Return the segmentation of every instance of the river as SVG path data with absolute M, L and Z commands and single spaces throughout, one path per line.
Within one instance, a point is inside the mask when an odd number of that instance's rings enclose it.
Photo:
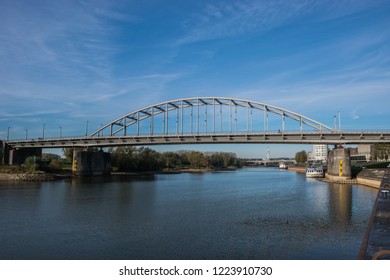
M 51 182 L 33 183 L 23 183 L 17 182 L 0 184 L 0 259 L 303 259 L 355 259 L 371 214 L 377 190 L 363 186 L 332 184 L 306 178 L 304 174 L 271 168 L 244 168 L 234 171 L 224 171 L 199 174 L 188 173 L 176 174 L 161 174 L 133 177 L 127 176 L 99 178 L 75 178 Z

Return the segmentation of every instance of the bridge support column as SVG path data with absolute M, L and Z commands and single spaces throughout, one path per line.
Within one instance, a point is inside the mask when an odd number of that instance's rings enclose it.
M 13 161 L 13 150 L 9 147 L 5 141 L 2 141 L 1 144 L 1 160 L 0 158 L 2 164 L 7 164 L 12 165 Z
M 25 162 L 26 158 L 32 156 L 41 157 L 42 155 L 42 149 L 40 148 L 31 148 L 13 149 L 12 147 L 8 146 L 6 142 L 1 143 L 1 155 L 2 153 L 1 163 L 6 164 L 12 165 L 14 164 L 21 165 Z
M 74 149 L 73 171 L 75 176 L 94 176 L 111 175 L 111 154 L 102 151 L 83 151 Z
M 350 155 L 350 151 L 349 149 L 341 148 L 337 148 L 333 150 L 331 150 L 328 154 L 328 158 L 327 171 L 328 175 L 345 179 L 347 179 L 351 178 L 351 168 Z
M 0 139 L 0 164 L 4 164 L 5 162 L 5 152 L 6 154 L 5 147 L 5 141 L 1 141 Z
M 8 163 L 9 165 L 13 165 L 14 151 L 13 149 L 9 149 L 8 152 Z

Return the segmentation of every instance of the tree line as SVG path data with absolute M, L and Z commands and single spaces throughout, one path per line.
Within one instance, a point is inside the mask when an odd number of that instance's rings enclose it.
M 115 170 L 122 172 L 141 171 L 152 171 L 164 169 L 177 169 L 192 168 L 196 169 L 207 168 L 212 168 L 219 169 L 231 167 L 240 167 L 242 163 L 240 159 L 237 158 L 236 154 L 224 152 L 204 153 L 197 151 L 160 152 L 154 150 L 146 147 L 138 147 L 127 146 L 123 147 L 110 148 L 109 151 L 111 154 L 112 160 L 111 164 Z

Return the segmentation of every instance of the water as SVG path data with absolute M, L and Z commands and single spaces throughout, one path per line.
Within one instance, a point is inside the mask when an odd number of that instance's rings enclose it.
M 377 190 L 361 186 L 332 184 L 306 179 L 303 174 L 270 168 L 246 168 L 236 171 L 215 172 L 203 174 L 159 174 L 154 176 L 71 179 L 52 182 L 0 184 L 0 259 L 355 259 L 357 255 L 371 213 Z

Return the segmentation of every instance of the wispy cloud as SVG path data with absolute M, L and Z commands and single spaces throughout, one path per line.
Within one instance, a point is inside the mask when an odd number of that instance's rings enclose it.
M 327 20 L 338 17 L 361 10 L 373 5 L 378 4 L 371 1 L 358 1 L 352 2 L 347 0 L 337 1 L 313 1 L 309 0 L 297 1 L 290 1 L 276 0 L 274 1 L 239 1 L 226 3 L 225 1 L 216 1 L 211 4 L 207 4 L 201 13 L 195 14 L 183 24 L 183 30 L 186 30 L 185 35 L 176 41 L 175 44 L 179 45 L 234 36 L 256 32 L 264 32 L 277 27 L 299 17 L 308 16 L 323 20 Z
M 117 51 L 115 46 L 111 44 L 109 39 L 113 31 L 99 16 L 105 12 L 110 16 L 119 18 L 119 14 L 114 14 L 104 7 L 94 9 L 100 14 L 84 7 L 79 2 L 73 1 L 60 2 L 56 1 L 45 1 L 43 8 L 31 2 L 23 3 L 14 3 L 7 5 L 3 5 L 0 14 L 0 57 L 3 63 L 0 67 L 0 72 L 5 80 L 17 73 L 20 78 L 31 79 L 40 74 L 52 78 L 57 75 L 57 79 L 81 76 L 88 76 L 88 73 L 104 78 L 109 75 L 110 65 L 109 61 L 112 55 Z

